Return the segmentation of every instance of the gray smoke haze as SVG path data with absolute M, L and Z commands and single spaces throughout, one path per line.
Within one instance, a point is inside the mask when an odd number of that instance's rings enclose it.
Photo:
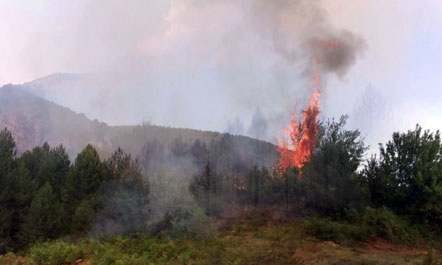
M 32 1 L 2 0 L 0 4 L 0 35 L 5 37 L 0 44 L 0 84 L 25 82 L 55 73 L 91 73 L 94 77 L 72 87 L 52 84 L 42 96 L 72 109 L 109 124 L 136 124 L 149 119 L 155 124 L 222 131 L 235 116 L 248 128 L 255 109 L 260 107 L 264 115 L 271 123 L 270 128 L 285 126 L 282 121 L 293 108 L 296 99 L 300 106 L 310 93 L 311 81 L 307 70 L 313 57 L 323 57 L 323 73 L 330 73 L 322 85 L 327 87 L 321 98 L 322 116 L 335 117 L 350 112 L 368 84 L 373 84 L 387 101 L 391 103 L 399 123 L 395 121 L 397 130 L 412 129 L 417 121 L 427 128 L 436 129 L 441 127 L 440 91 L 442 59 L 441 47 L 442 3 L 437 0 L 399 2 L 395 1 L 301 0 L 242 0 L 208 1 L 172 0 L 128 1 L 107 0 L 61 1 L 41 0 Z M 331 40 L 337 44 L 336 48 L 328 49 L 326 43 Z M 357 60 L 363 51 L 363 60 Z
M 343 29 L 335 29 L 328 21 L 327 15 L 321 6 L 321 1 L 286 0 L 270 1 L 259 0 L 227 1 L 178 0 L 174 1 L 131 1 L 130 4 L 114 0 L 73 2 L 66 1 L 37 3 L 27 7 L 22 29 L 25 42 L 26 69 L 39 76 L 56 72 L 90 73 L 86 76 L 79 75 L 77 79 L 60 75 L 41 80 L 33 91 L 48 99 L 111 125 L 138 124 L 147 118 L 155 124 L 222 131 L 235 116 L 248 128 L 255 109 L 259 107 L 269 122 L 269 135 L 279 134 L 294 107 L 294 101 L 299 101 L 300 108 L 311 93 L 311 79 L 305 75 L 312 59 L 319 59 L 324 72 L 343 76 L 360 55 L 364 43 L 360 37 Z M 329 40 L 337 44 L 335 48 L 324 46 Z M 14 11 L 14 5 L 10 4 L 9 8 Z

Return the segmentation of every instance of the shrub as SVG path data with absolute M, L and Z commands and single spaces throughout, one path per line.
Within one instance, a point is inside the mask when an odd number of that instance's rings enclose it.
M 134 234 L 130 236 L 113 236 L 104 241 L 100 241 L 92 239 L 82 240 L 75 243 L 70 243 L 61 241 L 57 241 L 42 243 L 38 243 L 29 249 L 27 255 L 28 264 L 45 265 L 74 264 L 79 259 L 84 259 L 88 260 L 90 265 L 118 265 L 131 264 L 131 265 L 146 264 L 224 264 L 222 260 L 225 252 L 224 241 L 213 237 L 204 238 L 193 236 L 174 239 L 167 237 L 158 237 L 154 238 L 145 236 L 140 234 Z M 9 259 L 14 260 L 15 256 L 10 256 Z
M 340 244 L 352 244 L 357 241 L 363 240 L 367 238 L 366 230 L 359 225 L 335 221 L 328 218 L 313 218 L 305 223 L 307 230 L 311 232 L 318 238 L 324 240 L 328 240 L 333 241 Z
M 366 208 L 364 212 L 361 213 L 361 225 L 367 230 L 367 234 L 372 237 L 381 237 L 391 241 L 398 242 L 411 243 L 413 238 L 418 237 L 420 233 L 413 227 L 404 219 L 393 213 L 392 211 L 385 207 L 375 209 L 371 208 Z
M 379 209 L 367 208 L 361 212 L 350 211 L 348 216 L 340 220 L 336 220 L 329 218 L 313 218 L 305 222 L 306 228 L 319 239 L 326 240 L 330 240 L 342 244 L 346 244 L 378 237 L 398 243 L 414 243 L 415 239 L 423 236 L 423 233 L 410 224 L 404 219 L 396 215 L 388 209 L 384 207 Z
M 77 259 L 84 258 L 86 255 L 85 250 L 82 249 L 80 245 L 75 245 L 60 241 L 56 241 L 54 242 L 50 242 L 38 243 L 30 248 L 28 256 L 29 262 L 32 264 L 53 265 L 64 264 L 69 264 L 76 261 Z

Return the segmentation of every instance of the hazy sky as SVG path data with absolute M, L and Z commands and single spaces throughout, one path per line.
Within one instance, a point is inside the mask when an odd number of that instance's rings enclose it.
M 382 140 L 393 130 L 411 129 L 417 122 L 430 129 L 442 129 L 442 0 L 418 0 L 274 0 L 271 6 L 263 0 L 169 0 L 134 0 L 130 1 L 112 0 L 0 0 L 0 84 L 25 82 L 57 72 L 101 74 L 106 77 L 107 82 L 93 94 L 101 99 L 85 99 L 83 103 L 71 97 L 60 99 L 61 103 L 92 118 L 97 118 L 111 124 L 134 124 L 148 118 L 157 124 L 223 131 L 228 121 L 238 117 L 247 125 L 258 105 L 270 120 L 279 119 L 291 110 L 295 101 L 303 102 L 312 89 L 305 73 L 309 54 L 314 52 L 305 47 L 303 40 L 309 35 L 348 32 L 361 41 L 361 47 L 343 71 L 326 75 L 321 105 L 324 117 L 336 117 L 342 114 L 365 115 L 358 105 L 366 105 L 368 97 L 379 103 L 370 105 L 372 116 L 352 118 L 353 126 L 363 127 L 366 134 L 377 134 L 368 141 L 372 143 Z

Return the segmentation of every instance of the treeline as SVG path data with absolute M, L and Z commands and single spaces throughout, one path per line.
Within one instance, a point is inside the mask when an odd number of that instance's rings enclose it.
M 107 159 L 101 160 L 96 150 L 90 144 L 80 152 L 72 164 L 62 145 L 52 149 L 47 143 L 16 157 L 14 138 L 6 129 L 0 132 L 0 252 L 20 250 L 32 243 L 65 236 L 78 237 L 89 233 L 98 234 L 122 234 L 134 232 L 144 232 L 155 235 L 172 228 L 175 234 L 206 229 L 207 216 L 220 216 L 233 206 L 262 207 L 276 207 L 289 213 L 305 216 L 317 216 L 353 222 L 353 226 L 343 226 L 321 222 L 315 224 L 326 240 L 336 227 L 345 233 L 356 227 L 365 227 L 363 233 L 376 235 L 395 234 L 402 220 L 432 230 L 440 230 L 442 214 L 442 146 L 439 132 L 432 133 L 417 126 L 415 130 L 404 133 L 394 133 L 392 140 L 385 145 L 380 145 L 379 155 L 365 161 L 364 156 L 367 149 L 358 130 L 345 129 L 346 116 L 337 121 L 320 122 L 318 139 L 311 159 L 301 169 L 291 169 L 281 176 L 269 166 L 253 166 L 263 154 L 257 154 L 255 158 L 249 156 L 250 152 L 271 152 L 265 148 L 246 150 L 237 148 L 234 137 L 228 135 L 207 143 L 197 140 L 188 144 L 179 137 L 168 146 L 156 141 L 147 142 L 136 160 L 119 148 Z M 372 233 L 371 228 L 380 224 L 384 227 Z M 363 238 L 359 231 L 355 237 Z
M 207 141 L 197 139 L 193 141 L 186 140 L 179 136 L 175 138 L 169 143 L 162 142 L 155 139 L 144 144 L 137 156 L 139 163 L 145 174 L 150 175 L 166 172 L 181 175 L 192 175 L 203 168 L 209 161 L 213 170 L 222 174 L 226 173 L 238 175 L 244 175 L 255 165 L 263 165 L 270 166 L 276 162 L 278 155 L 273 145 L 249 138 L 235 136 L 228 134 L 224 134 L 217 137 L 214 137 Z
M 306 216 L 322 216 L 334 218 L 338 220 L 354 218 L 355 213 L 373 212 L 369 209 L 386 209 L 377 212 L 388 214 L 392 211 L 408 222 L 439 230 L 442 218 L 442 146 L 439 132 L 424 131 L 419 125 L 412 131 L 393 134 L 393 139 L 384 145 L 380 145 L 379 154 L 366 161 L 364 156 L 367 149 L 358 130 L 345 129 L 346 115 L 339 120 L 319 123 L 318 141 L 310 161 L 304 165 L 301 172 L 297 169 L 291 169 L 281 176 L 267 167 L 252 167 L 245 176 L 238 177 L 232 174 L 225 174 L 213 169 L 212 163 L 207 163 L 200 173 L 194 176 L 189 188 L 206 212 L 213 215 L 220 214 L 225 206 L 233 202 L 247 205 L 277 206 L 290 212 Z
M 363 177 L 358 171 L 366 148 L 358 131 L 345 130 L 345 116 L 339 122 L 332 121 L 320 124 L 319 128 L 318 142 L 310 161 L 304 165 L 302 172 L 294 168 L 281 175 L 270 167 L 249 167 L 245 174 L 239 176 L 231 173 L 221 172 L 215 169 L 212 161 L 207 162 L 200 174 L 194 176 L 190 185 L 190 190 L 209 214 L 222 213 L 222 207 L 232 203 L 238 203 L 256 206 L 260 205 L 277 206 L 288 211 L 310 211 L 320 214 L 329 215 L 348 208 L 352 208 L 362 204 L 367 204 L 363 183 Z
M 0 253 L 18 250 L 23 248 L 34 242 L 57 238 L 67 235 L 81 235 L 93 229 L 106 229 L 106 227 L 93 227 L 94 223 L 105 224 L 118 232 L 129 229 L 136 231 L 148 216 L 146 205 L 148 201 L 149 186 L 142 176 L 140 167 L 130 156 L 119 149 L 108 159 L 104 161 L 100 160 L 96 149 L 89 144 L 77 157 L 72 164 L 63 146 L 52 148 L 47 144 L 24 153 L 20 157 L 16 157 L 16 144 L 10 132 L 6 130 L 0 131 Z

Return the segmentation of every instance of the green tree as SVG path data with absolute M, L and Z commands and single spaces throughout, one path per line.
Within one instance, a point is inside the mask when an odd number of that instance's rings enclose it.
M 302 193 L 307 207 L 315 210 L 322 214 L 330 215 L 338 213 L 346 208 L 355 207 L 363 203 L 364 192 L 359 180 L 358 169 L 362 160 L 363 155 L 366 148 L 360 135 L 360 132 L 356 130 L 348 130 L 344 128 L 346 122 L 347 116 L 342 116 L 338 122 L 332 120 L 320 125 L 318 140 L 317 144 L 310 161 L 306 164 L 304 169 L 305 173 L 302 179 L 297 182 L 298 187 L 297 191 Z
M 260 203 L 260 200 L 263 200 L 262 196 L 265 191 L 265 184 L 270 184 L 265 182 L 269 181 L 268 180 L 268 170 L 264 167 L 260 170 L 256 164 L 248 173 L 247 178 L 248 176 L 248 187 L 247 189 L 249 196 L 250 201 L 256 206 Z
M 46 183 L 37 191 L 24 218 L 21 228 L 18 234 L 18 239 L 21 244 L 26 245 L 29 243 L 46 239 L 55 238 L 59 236 L 59 227 L 61 226 L 60 209 L 61 206 L 59 200 L 58 202 L 50 184 Z
M 44 143 L 41 147 L 36 147 L 29 151 L 24 152 L 19 159 L 29 171 L 31 176 L 34 178 L 40 187 L 47 182 L 51 185 L 57 195 L 57 198 L 61 198 L 63 194 L 61 194 L 68 183 L 68 173 L 70 169 L 70 161 L 65 149 L 62 145 L 54 148 L 51 148 L 48 143 Z
M 0 132 L 0 184 L 2 179 L 7 174 L 9 170 L 13 168 L 14 159 L 16 154 L 16 145 L 11 133 L 5 128 L 4 130 Z
M 212 170 L 211 164 L 208 161 L 201 173 L 194 176 L 190 185 L 189 184 L 189 189 L 191 192 L 193 194 L 206 210 L 206 213 L 209 214 L 211 213 L 211 197 L 215 194 L 216 190 L 216 179 L 215 175 Z
M 14 220 L 17 218 L 15 208 L 15 192 L 13 188 L 16 186 L 14 182 L 11 173 L 16 169 L 15 157 L 16 153 L 15 142 L 10 132 L 6 128 L 0 132 L 0 254 L 13 248 L 14 239 L 14 235 L 16 231 Z
M 403 133 L 394 133 L 392 139 L 385 146 L 380 144 L 380 159 L 372 158 L 364 171 L 365 178 L 368 184 L 371 197 L 373 203 L 378 206 L 385 205 L 392 208 L 398 213 L 412 216 L 414 219 L 427 222 L 438 223 L 442 220 L 442 189 L 442 145 L 439 131 L 433 133 L 427 130 L 424 131 L 418 124 L 414 130 Z
M 104 165 L 100 160 L 99 156 L 95 148 L 91 145 L 87 145 L 82 152 L 78 154 L 74 164 L 71 168 L 68 174 L 68 184 L 64 195 L 63 200 L 66 205 L 65 210 L 65 215 L 70 217 L 68 222 L 69 226 L 68 230 L 72 232 L 79 233 L 88 230 L 96 214 L 101 207 L 100 200 L 98 193 L 106 178 Z
M 35 194 L 36 186 L 34 181 L 30 178 L 29 173 L 23 165 L 19 165 L 7 174 L 2 184 L 2 191 L 0 195 L 0 252 L 4 252 L 9 249 L 12 250 L 16 250 L 21 246 L 17 239 L 17 235 L 21 228 L 21 224 L 23 221 L 31 201 Z
M 95 148 L 88 144 L 84 150 L 78 154 L 74 165 L 69 173 L 69 197 L 78 200 L 78 201 L 96 193 L 105 180 L 105 172 L 104 167 Z
M 97 222 L 95 230 L 106 234 L 127 233 L 144 230 L 150 217 L 149 200 L 148 196 L 150 189 L 149 184 L 142 174 L 141 169 L 137 161 L 132 159 L 131 155 L 126 153 L 119 147 L 104 164 L 107 177 L 107 180 L 101 188 L 99 192 L 104 207 L 98 213 Z

